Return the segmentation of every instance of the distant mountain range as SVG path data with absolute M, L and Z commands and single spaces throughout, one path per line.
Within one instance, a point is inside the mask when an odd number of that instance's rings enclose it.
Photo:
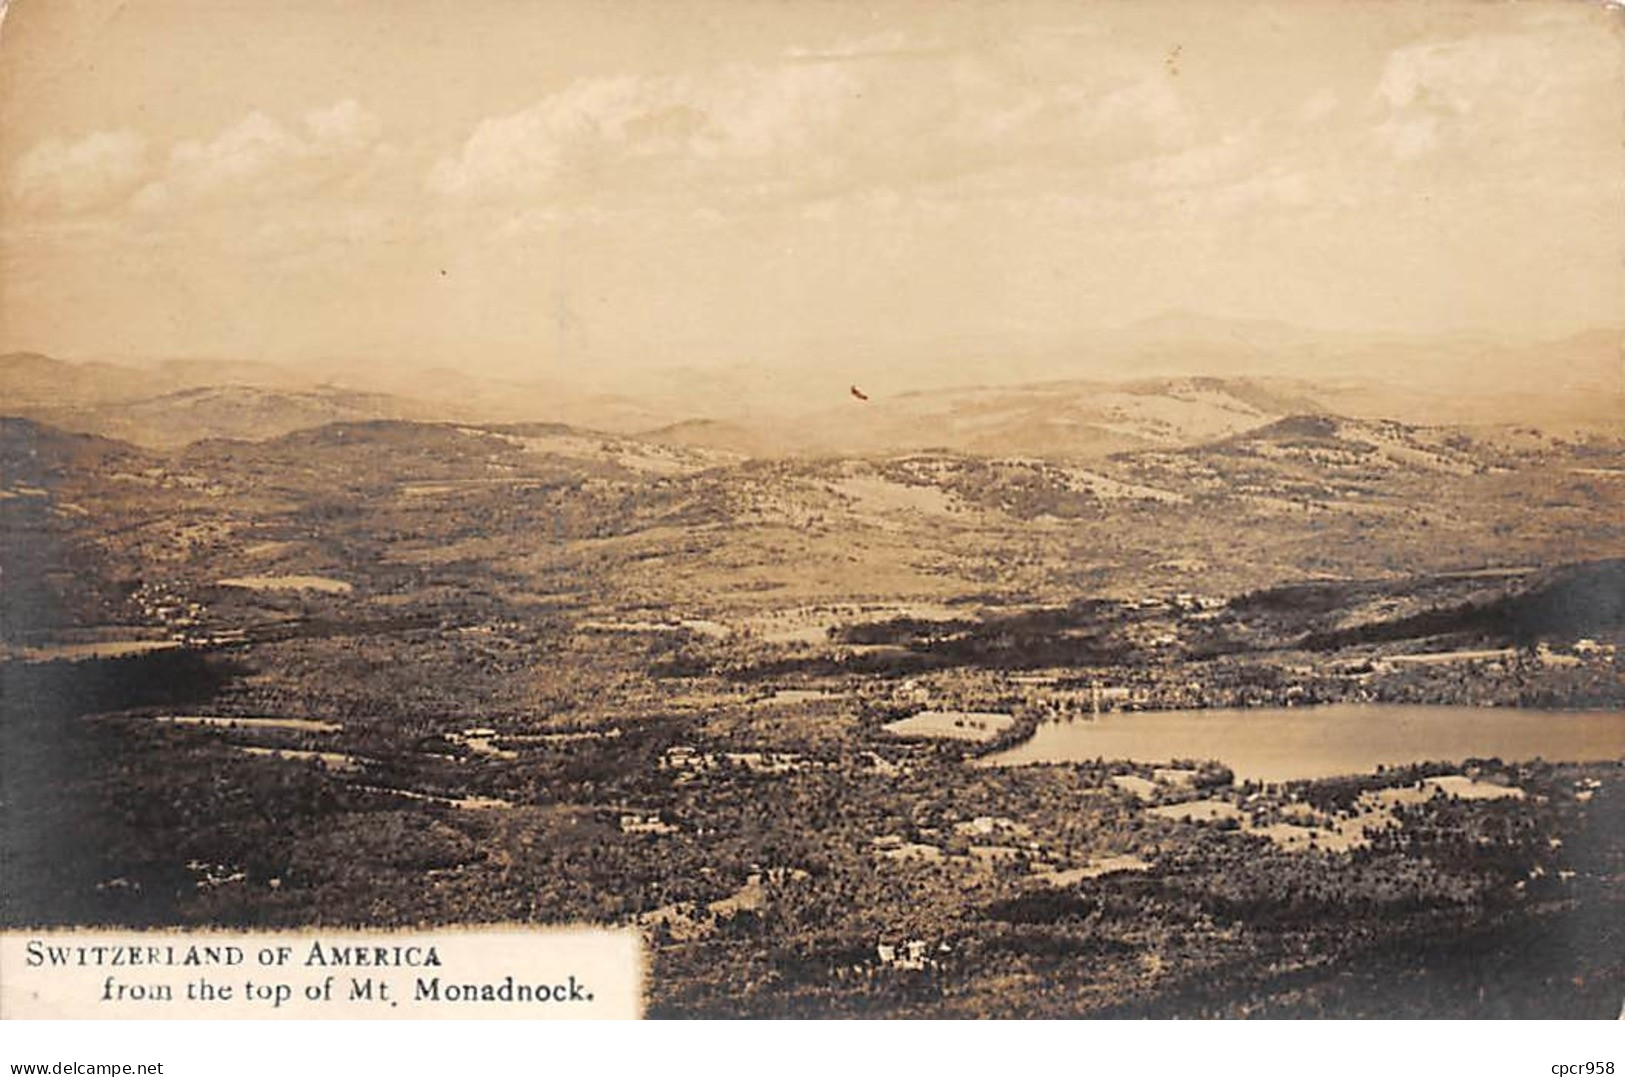
M 1049 350 L 940 362 L 890 360 L 858 354 L 782 368 L 745 364 L 655 369 L 636 379 L 635 391 L 606 378 L 595 385 L 486 377 L 470 369 L 303 366 L 257 362 L 174 360 L 140 366 L 66 361 L 27 352 L 0 356 L 0 413 L 30 417 L 66 430 L 105 435 L 152 448 L 171 448 L 207 438 L 258 440 L 332 423 L 390 419 L 479 423 L 562 422 L 680 448 L 718 449 L 748 455 L 829 455 L 935 449 L 987 454 L 1094 456 L 1119 450 L 1187 445 L 1231 436 L 1297 414 L 1327 414 L 1431 424 L 1516 424 L 1550 431 L 1618 429 L 1625 410 L 1625 331 L 1601 329 L 1534 346 L 1465 336 L 1425 340 L 1389 335 L 1328 335 L 1274 322 L 1232 321 L 1172 313 Z M 860 384 L 866 400 L 847 391 Z
M 757 453 L 767 451 L 826 455 L 935 449 L 986 454 L 1093 456 L 1133 448 L 1177 446 L 1212 439 L 1256 427 L 1292 412 L 1322 410 L 1323 402 L 1297 389 L 1245 379 L 1173 378 L 1120 383 L 1064 382 L 1008 387 L 913 391 L 802 412 L 791 424 L 773 421 L 690 421 L 643 432 L 643 437 L 668 443 Z

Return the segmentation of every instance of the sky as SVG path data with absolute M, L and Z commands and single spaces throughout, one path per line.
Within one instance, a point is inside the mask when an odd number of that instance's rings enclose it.
M 1289 3 L 1100 3 L 771 0 L 521 3 L 516 0 L 282 0 L 12 0 L 0 36 L 0 347 L 77 358 L 205 357 L 435 363 L 500 374 L 640 373 L 672 363 L 805 364 L 854 346 L 916 358 L 963 347 L 1050 347 L 1169 311 L 1279 321 L 1337 331 L 1474 332 L 1520 338 L 1554 337 L 1620 321 L 1625 276 L 1625 12 L 1617 3 L 1299 0 Z

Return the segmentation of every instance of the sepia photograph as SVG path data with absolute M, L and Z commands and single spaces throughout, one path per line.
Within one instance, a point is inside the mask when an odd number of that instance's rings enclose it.
M 1625 30 L 1625 5 L 1575 0 L 1102 0 L 471 0 L 9 0 L 0 12 L 0 1017 L 380 1016 L 397 1018 L 1617 1020 L 1625 1007 Z

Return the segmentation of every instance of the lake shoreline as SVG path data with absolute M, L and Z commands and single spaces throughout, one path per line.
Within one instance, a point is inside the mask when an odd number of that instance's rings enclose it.
M 1304 780 L 1374 772 L 1378 768 L 1445 759 L 1491 758 L 1605 763 L 1625 757 L 1625 711 L 1376 703 L 1116 711 L 1091 718 L 1030 720 L 1014 724 L 996 746 L 975 755 L 975 766 L 988 767 L 1091 761 L 1097 758 L 1161 764 L 1176 759 L 1212 759 L 1232 768 L 1239 780 Z

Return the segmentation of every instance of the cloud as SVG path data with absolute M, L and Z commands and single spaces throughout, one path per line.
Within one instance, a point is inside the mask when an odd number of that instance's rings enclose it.
M 838 132 L 857 84 L 854 76 L 832 65 L 802 65 L 773 68 L 736 64 L 698 75 L 667 77 L 619 76 L 579 80 L 520 112 L 480 122 L 457 152 L 438 161 L 428 176 L 428 189 L 449 199 L 470 200 L 585 191 L 638 183 L 694 180 L 702 170 L 708 180 L 734 183 L 760 180 L 765 172 L 758 166 L 806 151 Z
M 379 120 L 355 100 L 343 100 L 307 112 L 296 122 L 288 123 L 256 110 L 210 136 L 156 147 L 142 134 L 129 130 L 95 132 L 74 142 L 54 135 L 23 153 L 11 172 L 9 191 L 17 210 L 41 218 L 91 218 L 129 208 L 150 214 L 235 205 L 257 212 L 276 200 L 364 182 L 389 160 L 394 149 L 382 141 Z
M 354 99 L 345 99 L 325 108 L 317 108 L 306 113 L 304 123 L 315 145 L 331 150 L 357 150 L 373 143 L 379 138 L 381 126 L 379 120 Z
M 10 188 L 23 207 L 37 212 L 74 214 L 102 208 L 126 198 L 147 174 L 147 142 L 139 133 L 123 130 L 93 133 L 73 143 L 58 137 L 48 138 L 24 154 L 15 167 Z
M 961 114 L 954 126 L 956 137 L 965 144 L 983 146 L 1003 156 L 1013 152 L 1048 154 L 1096 164 L 1141 155 L 1188 139 L 1191 123 L 1177 92 L 1158 76 L 1106 87 L 1066 84 L 1010 94 L 1004 85 L 991 86 Z
M 895 34 L 844 43 L 818 52 L 792 49 L 775 64 L 732 64 L 675 75 L 598 77 L 576 80 L 525 109 L 478 123 L 455 152 L 442 156 L 428 171 L 424 185 L 450 213 L 487 212 L 499 222 L 546 206 L 565 213 L 664 204 L 679 216 L 699 205 L 723 214 L 782 204 L 797 208 L 874 189 L 914 191 L 993 171 L 1013 180 L 1009 197 L 1069 183 L 1114 164 L 1166 152 L 1192 138 L 1194 120 L 1160 65 L 1150 74 L 1108 62 L 1060 69 L 1049 52 L 1024 42 L 990 44 L 977 49 L 941 50 L 930 65 L 914 61 L 924 45 Z M 1033 64 L 1058 69 L 1054 79 L 1034 79 Z
M 298 125 L 289 125 L 256 110 L 206 140 L 186 140 L 171 147 L 165 172 L 138 192 L 135 202 L 138 209 L 157 211 L 204 204 L 308 194 L 316 188 L 337 184 L 363 171 L 384 148 L 380 142 L 380 123 L 355 100 L 345 100 L 307 112 Z
M 841 40 L 825 47 L 809 48 L 798 47 L 787 50 L 786 55 L 789 59 L 819 62 L 839 62 L 880 57 L 905 57 L 922 56 L 944 51 L 943 43 L 919 41 L 902 32 L 894 30 L 861 38 Z
M 1377 142 L 1403 161 L 1444 153 L 1512 155 L 1520 157 L 1597 142 L 1599 108 L 1618 109 L 1597 100 L 1598 86 L 1619 86 L 1621 70 L 1617 44 L 1580 22 L 1529 25 L 1519 33 L 1479 34 L 1468 37 L 1414 43 L 1390 52 L 1375 89 L 1375 101 L 1383 118 L 1374 130 Z
M 1134 164 L 1126 173 L 1135 181 L 1150 190 L 1197 188 L 1227 184 L 1239 178 L 1250 177 L 1260 166 L 1265 156 L 1260 125 L 1256 122 L 1246 128 L 1232 132 L 1215 141 L 1181 147 Z
M 255 111 L 208 143 L 193 141 L 180 143 L 172 149 L 166 183 L 201 193 L 235 184 L 256 180 L 278 166 L 294 161 L 303 155 L 303 145 L 275 120 Z

